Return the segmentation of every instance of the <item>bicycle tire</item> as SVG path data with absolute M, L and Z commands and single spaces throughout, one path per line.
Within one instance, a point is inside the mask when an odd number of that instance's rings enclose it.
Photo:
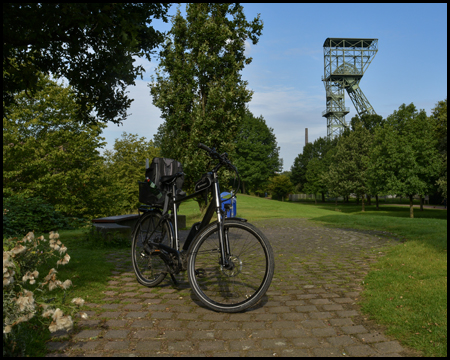
M 157 227 L 162 216 L 159 212 L 153 211 L 144 215 L 137 225 L 133 238 L 132 245 L 132 263 L 138 282 L 143 285 L 149 287 L 154 287 L 161 283 L 167 275 L 167 269 L 165 264 L 160 255 L 159 251 L 150 247 L 144 250 L 144 242 L 148 240 L 166 245 L 172 247 L 174 242 L 170 224 L 165 220 Z
M 272 247 L 263 233 L 254 226 L 248 223 L 234 220 L 224 220 L 224 232 L 229 237 L 231 256 L 231 260 L 235 266 L 232 271 L 223 269 L 220 265 L 220 253 L 217 223 L 212 224 L 201 233 L 190 246 L 188 262 L 188 279 L 192 290 L 198 299 L 207 307 L 215 311 L 231 313 L 240 312 L 258 303 L 264 295 L 269 287 L 273 277 L 275 264 Z

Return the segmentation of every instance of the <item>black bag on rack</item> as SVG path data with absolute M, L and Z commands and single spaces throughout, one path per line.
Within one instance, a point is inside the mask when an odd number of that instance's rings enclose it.
M 170 176 L 182 171 L 182 167 L 181 163 L 175 160 L 167 158 L 154 158 L 149 168 L 147 168 L 145 174 L 146 178 L 146 182 L 139 182 L 139 202 L 150 205 L 156 205 L 163 206 L 165 193 L 170 189 L 166 189 L 161 183 L 160 180 L 162 176 Z M 176 181 L 177 191 L 181 191 L 184 181 L 184 176 L 180 176 Z

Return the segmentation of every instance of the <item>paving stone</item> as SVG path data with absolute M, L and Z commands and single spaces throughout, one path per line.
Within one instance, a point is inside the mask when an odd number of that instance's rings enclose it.
M 100 345 L 100 341 L 90 341 L 86 342 L 78 342 L 74 344 L 71 346 L 71 350 L 80 350 L 84 351 L 95 350 Z
M 128 312 L 125 317 L 125 318 L 132 319 L 143 318 L 149 313 L 147 312 L 138 312 L 132 311 L 134 312 Z
M 344 326 L 341 328 L 343 332 L 344 332 L 347 334 L 356 334 L 367 333 L 368 331 L 364 326 L 360 325 L 356 325 L 354 326 Z
M 74 338 L 79 339 L 83 339 L 83 338 L 87 339 L 93 337 L 95 337 L 99 335 L 101 331 L 99 330 L 83 330 L 77 334 L 74 335 Z
M 244 350 L 242 351 L 252 350 L 256 348 L 257 347 L 256 342 L 255 340 L 245 339 L 247 340 L 235 341 L 229 342 L 230 350 Z
M 321 320 L 306 320 L 301 322 L 301 325 L 306 328 L 320 328 L 327 327 L 327 325 Z
M 387 342 L 383 342 L 374 344 L 374 348 L 381 353 L 385 354 L 388 353 L 396 353 L 404 351 L 403 347 L 396 341 L 389 341 Z
M 368 345 L 356 345 L 354 346 L 346 346 L 345 349 L 348 354 L 348 355 L 357 357 L 368 356 L 372 356 L 376 354 L 376 352 Z
M 311 330 L 313 335 L 318 336 L 333 336 L 337 335 L 335 329 L 331 327 L 326 327 L 328 328 L 315 328 Z
M 109 330 L 104 334 L 104 338 L 109 339 L 125 339 L 129 333 L 129 331 L 127 330 Z
M 141 341 L 137 343 L 135 347 L 136 351 L 144 351 L 153 353 L 157 351 L 161 350 L 161 341 L 156 341 L 150 340 L 152 341 L 147 340 L 145 341 Z
M 136 338 L 141 339 L 150 338 L 154 338 L 158 337 L 159 333 L 159 331 L 155 330 L 138 330 L 140 331 L 133 332 L 133 337 Z
M 356 336 L 364 342 L 369 343 L 374 343 L 388 340 L 386 338 L 386 337 L 381 334 L 377 333 L 367 333 L 363 334 L 357 334 Z
M 129 345 L 129 341 L 111 341 L 107 343 L 106 343 L 104 347 L 105 350 L 123 350 L 128 349 Z
M 342 357 L 344 356 L 342 352 L 339 348 L 335 347 L 324 347 L 320 348 L 316 348 L 312 349 L 313 354 L 318 357 Z
M 200 352 L 201 351 L 217 351 L 224 350 L 225 346 L 225 342 L 221 340 L 216 340 L 212 341 L 200 341 L 198 344 Z
M 344 335 L 340 335 L 342 336 L 338 336 L 327 338 L 327 340 L 331 345 L 336 346 L 341 346 L 355 344 L 355 339 L 354 341 L 351 337 Z

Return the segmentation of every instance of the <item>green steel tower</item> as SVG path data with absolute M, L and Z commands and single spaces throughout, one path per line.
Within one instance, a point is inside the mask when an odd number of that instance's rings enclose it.
M 333 38 L 327 38 L 324 43 L 324 76 L 321 78 L 324 83 L 326 91 L 326 109 L 321 115 L 327 119 L 327 137 L 332 138 L 340 134 L 347 125 L 345 121 L 345 115 L 349 113 L 349 108 L 345 106 L 344 88 L 346 90 L 359 115 L 368 114 L 376 114 L 373 108 L 359 87 L 359 83 L 361 79 L 378 50 L 378 39 Z

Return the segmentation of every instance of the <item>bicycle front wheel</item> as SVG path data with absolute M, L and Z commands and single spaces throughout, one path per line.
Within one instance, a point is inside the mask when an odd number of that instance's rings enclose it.
M 168 246 L 173 247 L 173 237 L 167 221 L 160 221 L 162 215 L 156 211 L 145 214 L 137 226 L 132 243 L 132 263 L 138 282 L 145 286 L 152 287 L 157 285 L 162 282 L 167 274 L 167 269 L 158 249 L 154 249 L 148 242 L 160 243 Z
M 216 311 L 225 312 L 240 312 L 254 305 L 263 297 L 270 285 L 274 272 L 274 258 L 273 251 L 267 239 L 262 232 L 252 225 L 245 222 L 230 220 L 224 220 L 224 235 L 228 240 L 230 247 L 229 261 L 233 264 L 231 269 L 226 269 L 221 266 L 221 256 L 217 223 L 213 224 L 197 237 L 192 244 L 189 252 L 188 269 L 188 278 L 193 292 L 204 305 Z

